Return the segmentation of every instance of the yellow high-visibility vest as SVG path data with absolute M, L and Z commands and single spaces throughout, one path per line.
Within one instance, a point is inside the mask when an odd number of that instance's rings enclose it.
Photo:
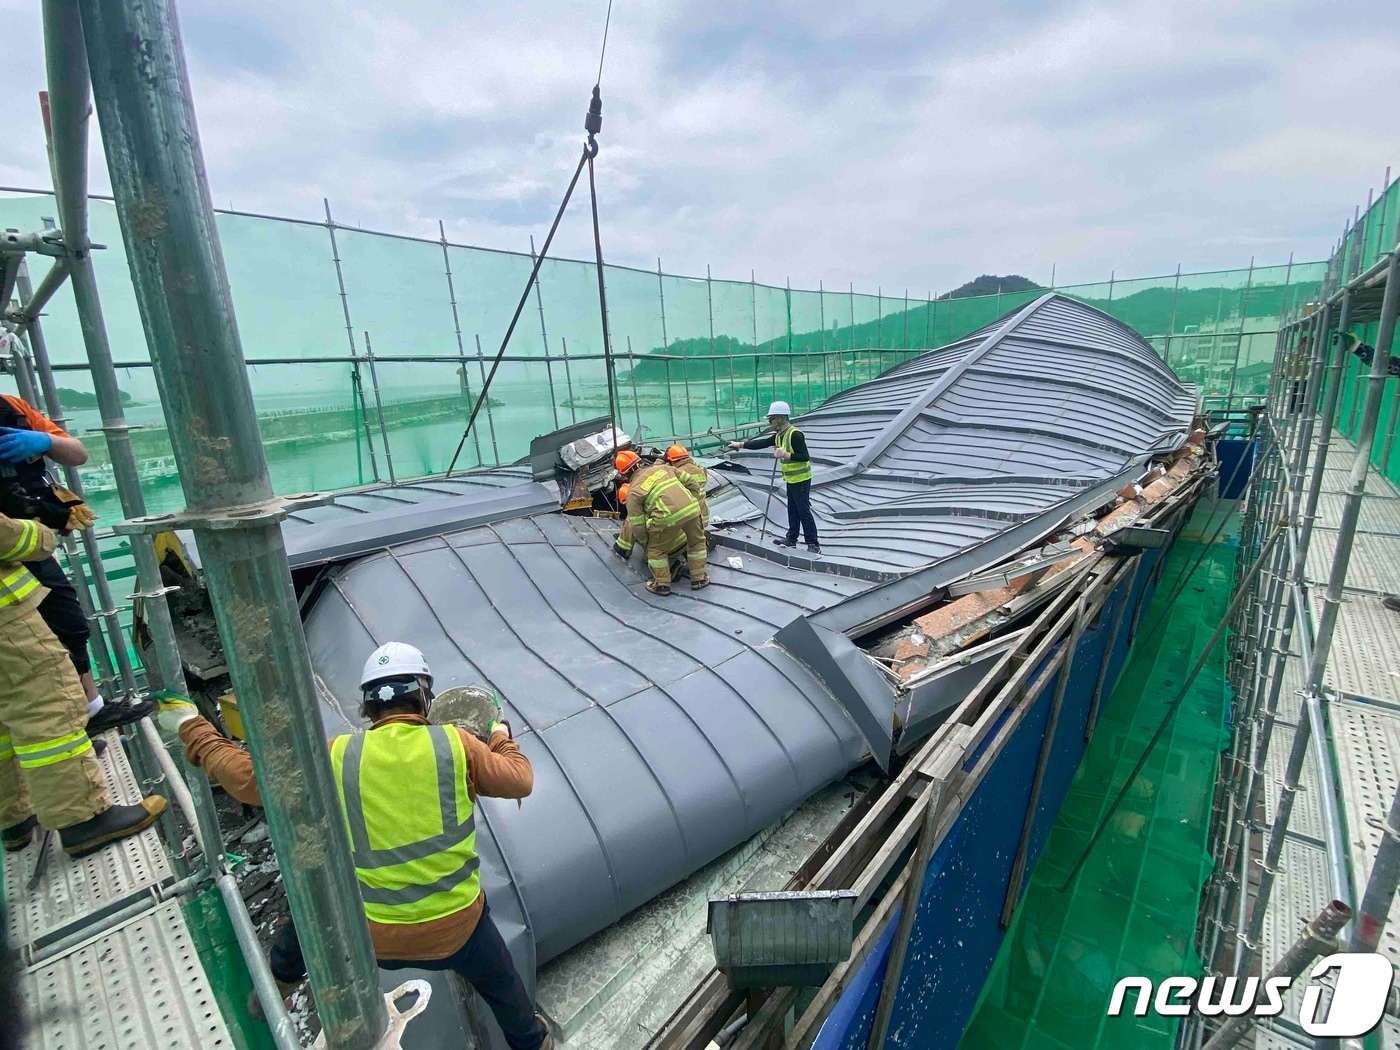
M 454 914 L 472 905 L 480 895 L 479 860 L 475 850 L 474 806 L 467 787 L 468 758 L 461 738 L 455 727 L 392 722 L 367 731 L 335 737 L 330 751 L 364 908 L 369 919 L 388 924 L 420 923 Z
M 780 468 L 784 481 L 788 484 L 793 484 L 808 480 L 813 476 L 810 459 L 796 462 L 786 459 L 781 461 Z M 785 453 L 792 454 L 793 435 L 800 432 L 793 426 L 788 426 L 776 439 L 777 446 Z

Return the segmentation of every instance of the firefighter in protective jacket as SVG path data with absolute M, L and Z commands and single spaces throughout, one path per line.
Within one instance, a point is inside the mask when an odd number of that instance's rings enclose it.
M 643 545 L 652 578 L 646 582 L 647 590 L 659 595 L 671 594 L 670 557 L 685 549 L 692 591 L 708 586 L 705 534 L 701 523 L 699 502 L 672 468 L 663 462 L 641 466 L 640 456 L 629 450 L 622 450 L 615 458 L 614 467 L 628 482 L 626 522 L 631 534 L 625 540 L 621 535 L 614 546 L 618 553 L 627 558 L 636 542 Z

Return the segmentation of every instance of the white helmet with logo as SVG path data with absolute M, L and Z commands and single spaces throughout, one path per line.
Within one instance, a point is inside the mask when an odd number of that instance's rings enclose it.
M 790 405 L 784 401 L 774 401 L 768 409 L 767 416 L 782 416 L 786 417 L 791 415 Z
M 422 652 L 414 646 L 402 642 L 392 641 L 382 645 L 371 653 L 363 668 L 360 685 L 362 690 L 375 682 L 394 677 L 409 676 L 426 680 L 426 685 L 431 688 L 433 676 Z

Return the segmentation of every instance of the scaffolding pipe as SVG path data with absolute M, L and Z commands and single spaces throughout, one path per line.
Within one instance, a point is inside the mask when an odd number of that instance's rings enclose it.
M 1323 910 L 1304 930 L 1293 944 L 1269 971 L 1262 983 L 1277 977 L 1295 978 L 1323 952 L 1332 950 L 1337 946 L 1336 935 L 1352 914 L 1345 902 L 1333 900 Z M 1254 1015 L 1232 1016 L 1205 1044 L 1203 1050 L 1225 1050 L 1236 1045 L 1259 1019 Z
M 31 321 L 40 316 L 45 306 L 66 280 L 69 272 L 69 264 L 67 258 L 56 258 L 37 286 L 33 289 L 28 302 L 23 304 L 25 319 Z
M 1351 936 L 1349 950 L 1355 952 L 1375 952 L 1400 882 L 1400 791 L 1392 800 L 1381 836 L 1371 873 L 1362 896 L 1358 920 Z M 1400 303 L 1400 247 L 1391 253 L 1373 364 L 1373 373 L 1378 366 L 1385 375 L 1390 357 Z M 1371 390 L 1378 402 L 1382 387 L 1377 383 Z M 1358 446 L 1357 462 L 1366 465 L 1366 459 Z M 1338 561 L 1342 556 L 1339 543 Z M 1367 408 L 1371 408 L 1369 397 Z
M 1305 534 L 1294 549 L 1291 535 L 1289 547 L 1290 578 L 1287 583 L 1288 593 L 1278 592 L 1273 614 L 1274 622 L 1282 615 L 1282 623 L 1275 637 L 1272 672 L 1268 674 L 1268 695 L 1264 702 L 1259 754 L 1266 757 L 1271 744 L 1283 682 L 1283 673 L 1293 645 L 1293 634 L 1301 601 L 1299 588 L 1303 587 L 1307 552 Z M 1345 896 L 1350 881 L 1346 878 L 1345 853 L 1340 844 L 1340 830 L 1333 819 L 1327 819 L 1325 830 L 1334 891 L 1339 898 Z M 1325 365 L 1330 305 L 1323 309 L 1316 331 L 1317 338 L 1313 345 L 1312 391 L 1308 400 L 1313 400 Z M 1250 815 L 1256 806 L 1263 773 L 1262 760 L 1249 768 L 1242 811 Z M 1300 477 L 1311 439 L 1312 418 L 1309 413 L 1294 449 L 1295 475 Z M 1323 411 L 1323 433 L 1329 433 L 1337 407 L 1335 373 L 1340 371 L 1340 354 L 1336 354 L 1334 364 L 1334 385 L 1329 389 Z M 1320 486 L 1310 486 L 1308 502 L 1303 509 L 1304 521 L 1310 521 L 1315 512 Z M 1289 521 L 1297 521 L 1303 494 L 1300 486 L 1293 486 Z M 1322 776 L 1326 793 L 1331 793 L 1330 777 Z M 1309 704 L 1306 709 L 1310 718 L 1315 705 Z M 1325 772 L 1328 764 L 1320 762 L 1318 769 Z M 1319 453 L 1325 457 L 1325 441 Z M 1313 477 L 1321 478 L 1320 466 Z M 1324 805 L 1324 815 L 1330 815 Z
M 205 576 L 248 734 L 272 838 L 330 1050 L 368 1050 L 378 1044 L 389 1026 L 330 766 L 310 664 L 279 527 L 285 508 L 273 498 L 209 195 L 175 10 L 169 0 L 133 0 L 120 4 L 80 0 L 93 84 L 116 202 L 139 305 L 189 509 L 185 517 L 198 536 Z M 75 0 L 48 0 L 48 5 L 71 6 Z
M 1369 466 L 1369 451 L 1374 442 L 1400 299 L 1400 253 L 1391 251 L 1378 337 L 1370 374 L 1352 470 L 1319 624 L 1306 665 L 1309 673 L 1304 702 L 1306 708 L 1318 705 L 1360 514 Z M 1248 929 L 1241 937 L 1241 950 L 1235 974 L 1242 977 L 1253 957 L 1273 887 L 1301 772 L 1315 728 L 1322 729 L 1320 709 L 1316 718 L 1309 710 L 1296 729 Z M 1321 477 L 1321 455 L 1315 477 Z M 1325 776 L 1327 766 L 1323 765 L 1318 774 Z
M 233 875 L 224 873 L 214 881 L 223 900 L 243 956 L 247 962 L 255 993 L 261 1006 L 277 1050 L 302 1050 L 301 1040 L 287 1010 L 276 981 L 273 976 L 238 886 Z
M 1400 306 L 1400 250 L 1389 253 L 1386 284 L 1375 350 L 1356 444 L 1357 453 L 1352 462 L 1350 484 L 1344 503 L 1334 555 L 1319 623 L 1313 642 L 1314 652 L 1310 692 L 1317 693 L 1321 690 L 1341 602 L 1364 496 L 1369 466 L 1369 453 L 1374 443 L 1391 353 L 1397 310 Z
M 450 263 L 449 245 L 445 236 L 445 227 L 443 221 L 439 220 L 440 243 L 444 262 L 444 267 L 454 324 L 454 331 L 460 363 L 463 393 L 470 404 L 471 398 L 470 382 L 467 372 L 467 360 L 462 335 L 458 305 L 455 294 L 455 285 Z M 484 465 L 479 432 L 474 430 L 473 435 L 474 448 L 478 458 L 478 466 Z
M 68 255 L 69 273 L 110 459 L 123 511 L 129 518 L 145 515 L 145 505 L 104 321 L 88 237 L 87 190 L 87 147 L 91 89 L 81 17 L 73 0 L 46 0 L 43 11 L 50 93 L 42 100 L 57 204 Z M 144 615 L 151 639 L 155 665 L 144 668 L 148 682 L 181 694 L 188 692 L 164 585 L 151 537 L 140 534 L 129 539 L 136 570 L 137 592 L 130 596 Z M 200 778 L 188 815 L 192 826 L 221 845 L 215 804 L 207 782 Z M 126 691 L 133 696 L 140 695 L 129 655 L 118 629 L 113 653 Z M 164 771 L 170 760 L 156 737 L 155 754 L 142 763 L 157 784 L 162 779 L 173 793 L 181 787 Z M 179 852 L 181 838 L 172 813 L 161 817 L 162 832 L 173 851 Z M 93 575 L 104 610 L 116 611 L 105 574 Z M 222 861 L 222 848 L 214 852 L 203 851 L 203 863 L 215 871 Z M 153 748 L 149 737 L 139 736 L 132 742 L 138 754 Z
M 372 349 L 370 334 L 367 330 L 363 333 L 366 350 L 366 358 L 368 362 L 378 424 L 383 445 L 390 486 L 397 484 L 383 408 L 380 386 L 377 377 L 376 359 Z
M 109 343 L 88 239 L 87 166 L 91 88 L 81 17 L 75 0 L 46 0 L 43 7 L 45 46 L 49 85 L 46 116 L 56 201 L 68 256 L 71 283 L 110 460 L 123 512 L 128 517 L 145 516 L 145 504 Z M 148 677 L 164 688 L 183 693 L 186 687 L 161 575 L 150 537 L 133 535 L 130 544 L 139 588 L 133 599 L 140 598 L 153 644 L 156 666 L 145 668 Z M 127 655 L 119 644 L 114 652 L 129 691 L 135 691 Z
M 75 586 L 83 606 L 95 628 L 90 639 L 99 667 L 98 681 L 105 687 L 115 690 L 117 673 L 111 649 L 126 649 L 117 609 L 111 599 L 110 588 L 100 550 L 92 528 L 78 531 L 97 595 L 96 600 L 90 590 L 78 551 L 78 541 L 71 533 L 63 536 L 62 540 Z M 46 412 L 51 420 L 62 429 L 67 423 L 55 382 L 45 336 L 39 318 L 35 316 L 27 321 L 24 332 L 33 352 Z M 18 273 L 17 288 L 22 308 L 32 301 L 32 289 L 27 268 L 22 262 Z M 64 466 L 64 476 L 67 487 L 81 498 L 84 490 L 76 467 Z
M 1298 542 L 1301 555 L 1305 561 L 1310 543 L 1323 483 L 1329 448 L 1340 401 L 1340 393 L 1346 362 L 1342 349 L 1343 337 L 1350 325 L 1354 295 L 1349 290 L 1340 300 L 1338 320 L 1338 333 L 1331 366 L 1332 377 L 1328 385 L 1318 432 L 1318 446 L 1313 468 L 1308 480 L 1307 494 L 1301 515 Z

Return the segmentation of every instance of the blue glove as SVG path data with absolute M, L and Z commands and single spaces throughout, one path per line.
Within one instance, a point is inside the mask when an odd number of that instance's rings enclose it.
M 46 453 L 52 448 L 53 442 L 51 436 L 45 433 L 32 430 L 0 427 L 0 462 L 15 463 L 23 462 Z

